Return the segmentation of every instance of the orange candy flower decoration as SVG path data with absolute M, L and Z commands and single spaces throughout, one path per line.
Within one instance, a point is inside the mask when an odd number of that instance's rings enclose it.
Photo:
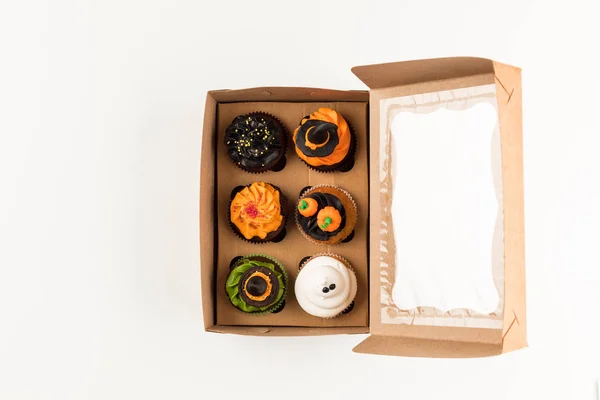
M 320 229 L 327 232 L 333 232 L 338 229 L 341 223 L 342 219 L 340 214 L 338 210 L 331 206 L 328 206 L 321 209 L 317 215 L 317 223 Z
M 269 184 L 264 182 L 254 182 L 250 186 L 243 189 L 236 194 L 230 205 L 230 215 L 231 221 L 240 231 L 247 240 L 257 236 L 263 239 L 271 232 L 277 231 L 283 219 L 280 208 L 280 195 L 279 191 Z

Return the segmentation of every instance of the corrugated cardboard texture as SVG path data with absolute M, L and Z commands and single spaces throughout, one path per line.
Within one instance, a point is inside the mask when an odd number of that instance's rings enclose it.
M 501 77 L 494 75 L 494 63 L 490 60 L 467 58 L 448 59 L 424 60 L 359 67 L 353 69 L 359 78 L 373 89 L 370 93 L 370 124 L 371 140 L 370 163 L 374 166 L 379 166 L 379 103 L 381 99 L 447 90 L 495 83 L 500 86 L 497 91 L 503 166 L 504 219 L 511 221 L 505 223 L 505 304 L 503 329 L 486 329 L 382 324 L 380 318 L 380 225 L 381 217 L 378 198 L 372 198 L 370 213 L 370 230 L 371 234 L 370 257 L 371 312 L 370 325 L 372 336 L 355 348 L 357 352 L 414 356 L 455 357 L 473 357 L 496 354 L 526 346 L 525 333 L 525 294 L 523 220 L 523 188 L 520 80 L 519 69 L 498 64 L 496 68 Z M 371 194 L 380 193 L 379 168 L 371 168 Z
M 216 152 L 217 164 L 217 184 L 218 208 L 216 213 L 218 245 L 216 289 L 216 325 L 294 326 L 299 327 L 368 327 L 368 261 L 367 257 L 368 239 L 368 205 L 367 102 L 294 103 L 288 102 L 220 103 L 218 107 L 217 142 Z M 291 133 L 296 128 L 302 118 L 320 107 L 330 107 L 340 112 L 352 126 L 358 137 L 358 148 L 355 167 L 349 173 L 321 173 L 311 170 L 295 155 L 292 143 L 288 146 L 287 164 L 283 171 L 251 174 L 238 169 L 228 157 L 223 142 L 225 129 L 237 115 L 257 111 L 269 113 L 277 117 Z M 321 252 L 331 252 L 339 254 L 348 259 L 356 271 L 359 285 L 354 310 L 350 313 L 331 320 L 312 317 L 300 308 L 294 296 L 293 286 L 298 270 L 298 264 L 302 258 Z M 285 308 L 280 313 L 263 316 L 254 316 L 241 312 L 231 305 L 225 292 L 225 283 L 229 270 L 229 263 L 234 256 L 262 253 L 276 257 L 285 267 L 291 279 Z M 295 204 L 302 188 L 318 184 L 333 184 L 338 185 L 350 192 L 358 206 L 359 216 L 354 238 L 351 242 L 332 246 L 319 245 L 308 242 L 299 232 L 293 216 Z M 242 240 L 231 231 L 227 218 L 231 190 L 238 185 L 246 185 L 258 180 L 278 185 L 289 200 L 287 237 L 281 243 L 253 244 Z

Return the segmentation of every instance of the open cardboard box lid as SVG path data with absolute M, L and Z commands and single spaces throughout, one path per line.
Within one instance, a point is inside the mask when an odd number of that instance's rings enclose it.
M 521 79 L 521 69 L 486 59 L 466 57 L 456 57 L 391 63 L 354 67 L 351 71 L 371 89 L 368 94 L 370 115 L 370 272 L 370 306 L 369 337 L 354 348 L 354 352 L 391 355 L 437 357 L 477 357 L 495 355 L 526 347 L 526 332 L 523 179 Z M 379 192 L 379 117 L 379 104 L 382 99 L 448 90 L 494 83 L 496 87 L 501 150 L 504 230 L 504 303 L 502 329 L 415 325 L 387 325 L 381 323 L 380 284 L 380 204 L 372 195 Z M 215 128 L 214 116 L 218 102 L 259 101 L 327 101 L 334 93 L 338 99 L 349 101 L 364 101 L 368 96 L 362 91 L 337 91 L 303 88 L 255 88 L 242 90 L 209 92 L 206 103 L 201 165 L 201 199 L 213 199 L 215 166 L 211 154 L 214 150 L 212 138 Z M 315 328 L 299 332 L 293 327 L 214 327 L 214 282 L 211 271 L 214 263 L 214 237 L 201 233 L 201 266 L 204 320 L 207 331 L 253 335 L 289 335 L 336 334 L 338 328 Z M 214 205 L 211 200 L 200 203 L 201 232 L 212 226 Z M 344 329 L 343 333 L 365 333 L 363 328 Z

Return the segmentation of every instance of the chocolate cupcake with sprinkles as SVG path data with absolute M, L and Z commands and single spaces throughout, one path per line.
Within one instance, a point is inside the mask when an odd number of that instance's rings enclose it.
M 341 114 L 329 108 L 319 108 L 317 111 L 303 118 L 299 127 L 293 132 L 296 155 L 311 168 L 320 172 L 331 172 L 335 171 L 348 172 L 354 165 L 357 139 L 350 126 Z
M 253 173 L 261 173 L 267 171 L 280 171 L 285 167 L 286 161 L 285 155 L 287 140 L 287 132 L 281 123 L 274 117 L 261 111 L 237 116 L 227 128 L 225 133 L 224 140 L 228 156 L 242 170 Z

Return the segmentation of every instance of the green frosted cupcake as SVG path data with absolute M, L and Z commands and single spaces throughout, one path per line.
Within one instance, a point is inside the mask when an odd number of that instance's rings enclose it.
M 254 254 L 244 257 L 237 257 L 232 260 L 230 272 L 226 281 L 226 292 L 232 304 L 241 311 L 257 315 L 282 311 L 284 306 L 287 284 L 287 274 L 283 266 L 275 259 L 267 255 Z

